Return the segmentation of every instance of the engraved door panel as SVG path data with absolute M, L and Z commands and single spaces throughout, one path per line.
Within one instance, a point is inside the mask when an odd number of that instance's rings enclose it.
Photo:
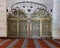
M 17 36 L 17 21 L 15 20 L 10 20 L 8 23 L 8 36 L 14 37 Z
M 30 26 L 31 31 L 30 36 L 33 37 L 39 37 L 40 35 L 40 21 L 38 20 L 32 20 L 31 23 L 31 28 Z
M 28 37 L 27 28 L 27 20 L 20 20 L 19 23 L 19 36 L 22 37 Z
M 51 36 L 51 21 L 49 20 L 44 20 L 42 23 L 42 35 L 45 36 Z

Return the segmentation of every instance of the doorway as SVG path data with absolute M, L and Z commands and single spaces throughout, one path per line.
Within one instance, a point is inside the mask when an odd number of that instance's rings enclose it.
M 18 23 L 16 19 L 14 20 L 9 20 L 8 23 L 8 37 L 40 37 L 40 21 L 38 20 L 31 20 L 31 22 L 29 24 L 27 20 L 19 20 Z M 27 25 L 30 24 L 29 26 Z M 29 31 L 29 32 L 28 33 L 28 31 Z
M 30 36 L 33 37 L 40 37 L 40 21 L 38 20 L 31 20 L 30 28 L 31 32 L 30 30 Z

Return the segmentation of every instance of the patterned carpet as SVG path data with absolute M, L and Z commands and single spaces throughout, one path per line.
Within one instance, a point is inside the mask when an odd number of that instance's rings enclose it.
M 34 39 L 29 38 L 31 39 L 25 39 L 21 38 L 19 39 L 0 39 L 0 48 L 60 48 L 60 39 L 54 39 L 56 40 L 52 39 L 37 39 L 36 38 Z

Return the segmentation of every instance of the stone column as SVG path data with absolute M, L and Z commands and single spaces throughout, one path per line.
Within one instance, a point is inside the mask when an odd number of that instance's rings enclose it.
M 58 39 L 60 38 L 60 0 L 54 0 L 53 11 L 53 25 L 52 32 L 53 38 Z
M 0 0 L 0 37 L 7 37 L 7 22 L 6 9 L 6 0 Z
M 42 20 L 40 20 L 40 37 L 43 37 L 42 32 Z
M 31 17 L 28 13 L 28 18 L 27 16 L 28 20 L 27 18 L 28 24 L 28 37 L 30 37 L 30 25 Z

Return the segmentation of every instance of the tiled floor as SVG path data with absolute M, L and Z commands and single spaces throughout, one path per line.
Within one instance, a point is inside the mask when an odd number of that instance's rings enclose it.
M 21 38 L 19 39 L 0 39 L 0 48 L 60 48 L 60 40 L 59 40 L 55 39 L 57 40 L 51 39 L 35 39 L 37 38 L 33 39 L 25 39 Z

